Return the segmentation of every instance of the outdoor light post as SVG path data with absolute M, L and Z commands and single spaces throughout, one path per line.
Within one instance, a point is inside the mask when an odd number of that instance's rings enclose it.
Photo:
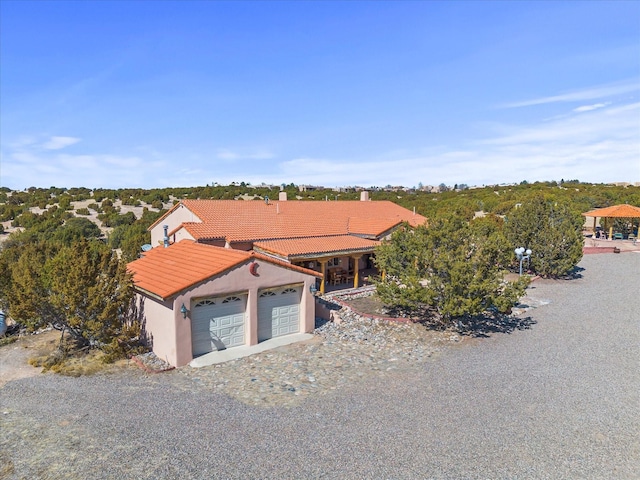
M 520 268 L 519 273 L 520 277 L 522 274 L 522 270 L 523 260 L 527 259 L 528 263 L 530 260 L 530 256 L 532 252 L 530 249 L 526 249 L 526 251 L 524 247 L 519 247 L 514 250 L 515 253 L 520 263 Z

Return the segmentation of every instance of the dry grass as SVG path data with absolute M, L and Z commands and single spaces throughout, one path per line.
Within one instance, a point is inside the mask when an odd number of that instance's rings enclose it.
M 353 298 L 343 298 L 342 301 L 353 309 L 363 314 L 377 316 L 385 316 L 386 311 L 385 306 L 378 298 L 376 295 L 365 296 L 367 297 Z
M 106 361 L 106 355 L 102 351 L 95 349 L 79 349 L 75 343 L 71 340 L 66 339 L 61 343 L 59 339 L 51 341 L 39 348 L 38 354 L 29 358 L 28 363 L 33 366 L 43 368 L 43 372 L 53 372 L 63 375 L 76 377 L 86 375 L 92 375 L 98 373 L 113 372 L 127 367 L 129 363 L 128 360 L 120 360 L 113 363 Z
M 3 346 L 11 344 L 17 341 L 19 337 L 16 335 L 11 335 L 13 336 L 8 336 L 1 338 L 0 339 L 0 346 Z

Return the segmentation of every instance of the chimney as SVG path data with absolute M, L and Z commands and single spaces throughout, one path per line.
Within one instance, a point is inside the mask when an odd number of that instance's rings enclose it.
M 169 245 L 168 226 L 169 225 L 163 225 L 164 235 L 163 239 L 164 241 L 164 246 L 166 249 Z
M 279 201 L 287 201 L 287 192 L 285 191 L 280 191 L 279 194 Z
M 361 191 L 360 200 L 363 201 L 368 201 L 370 200 L 369 196 L 369 192 L 367 191 Z

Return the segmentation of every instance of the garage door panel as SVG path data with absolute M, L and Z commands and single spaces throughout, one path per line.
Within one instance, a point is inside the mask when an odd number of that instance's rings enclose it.
M 246 304 L 246 295 L 230 295 L 232 296 L 214 298 L 203 300 L 195 304 L 193 308 L 192 329 L 192 347 L 194 356 L 245 344 Z
M 300 302 L 302 287 L 284 287 L 277 289 L 264 292 L 259 296 L 258 315 L 258 340 L 262 341 L 267 339 L 299 332 L 300 328 Z

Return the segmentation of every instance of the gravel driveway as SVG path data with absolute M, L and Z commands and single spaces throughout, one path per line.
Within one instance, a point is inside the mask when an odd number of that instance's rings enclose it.
M 407 479 L 440 478 L 461 479 L 640 479 L 640 402 L 639 253 L 587 255 L 582 262 L 582 278 L 564 281 L 539 280 L 527 292 L 533 309 L 524 312 L 535 322 L 530 329 L 459 343 L 417 363 L 385 373 L 362 370 L 366 379 L 308 399 L 296 406 L 267 408 L 247 405 L 195 382 L 178 371 L 150 376 L 133 369 L 119 374 L 77 378 L 44 375 L 13 381 L 0 388 L 0 478 L 38 479 L 135 478 L 145 479 L 266 478 Z

